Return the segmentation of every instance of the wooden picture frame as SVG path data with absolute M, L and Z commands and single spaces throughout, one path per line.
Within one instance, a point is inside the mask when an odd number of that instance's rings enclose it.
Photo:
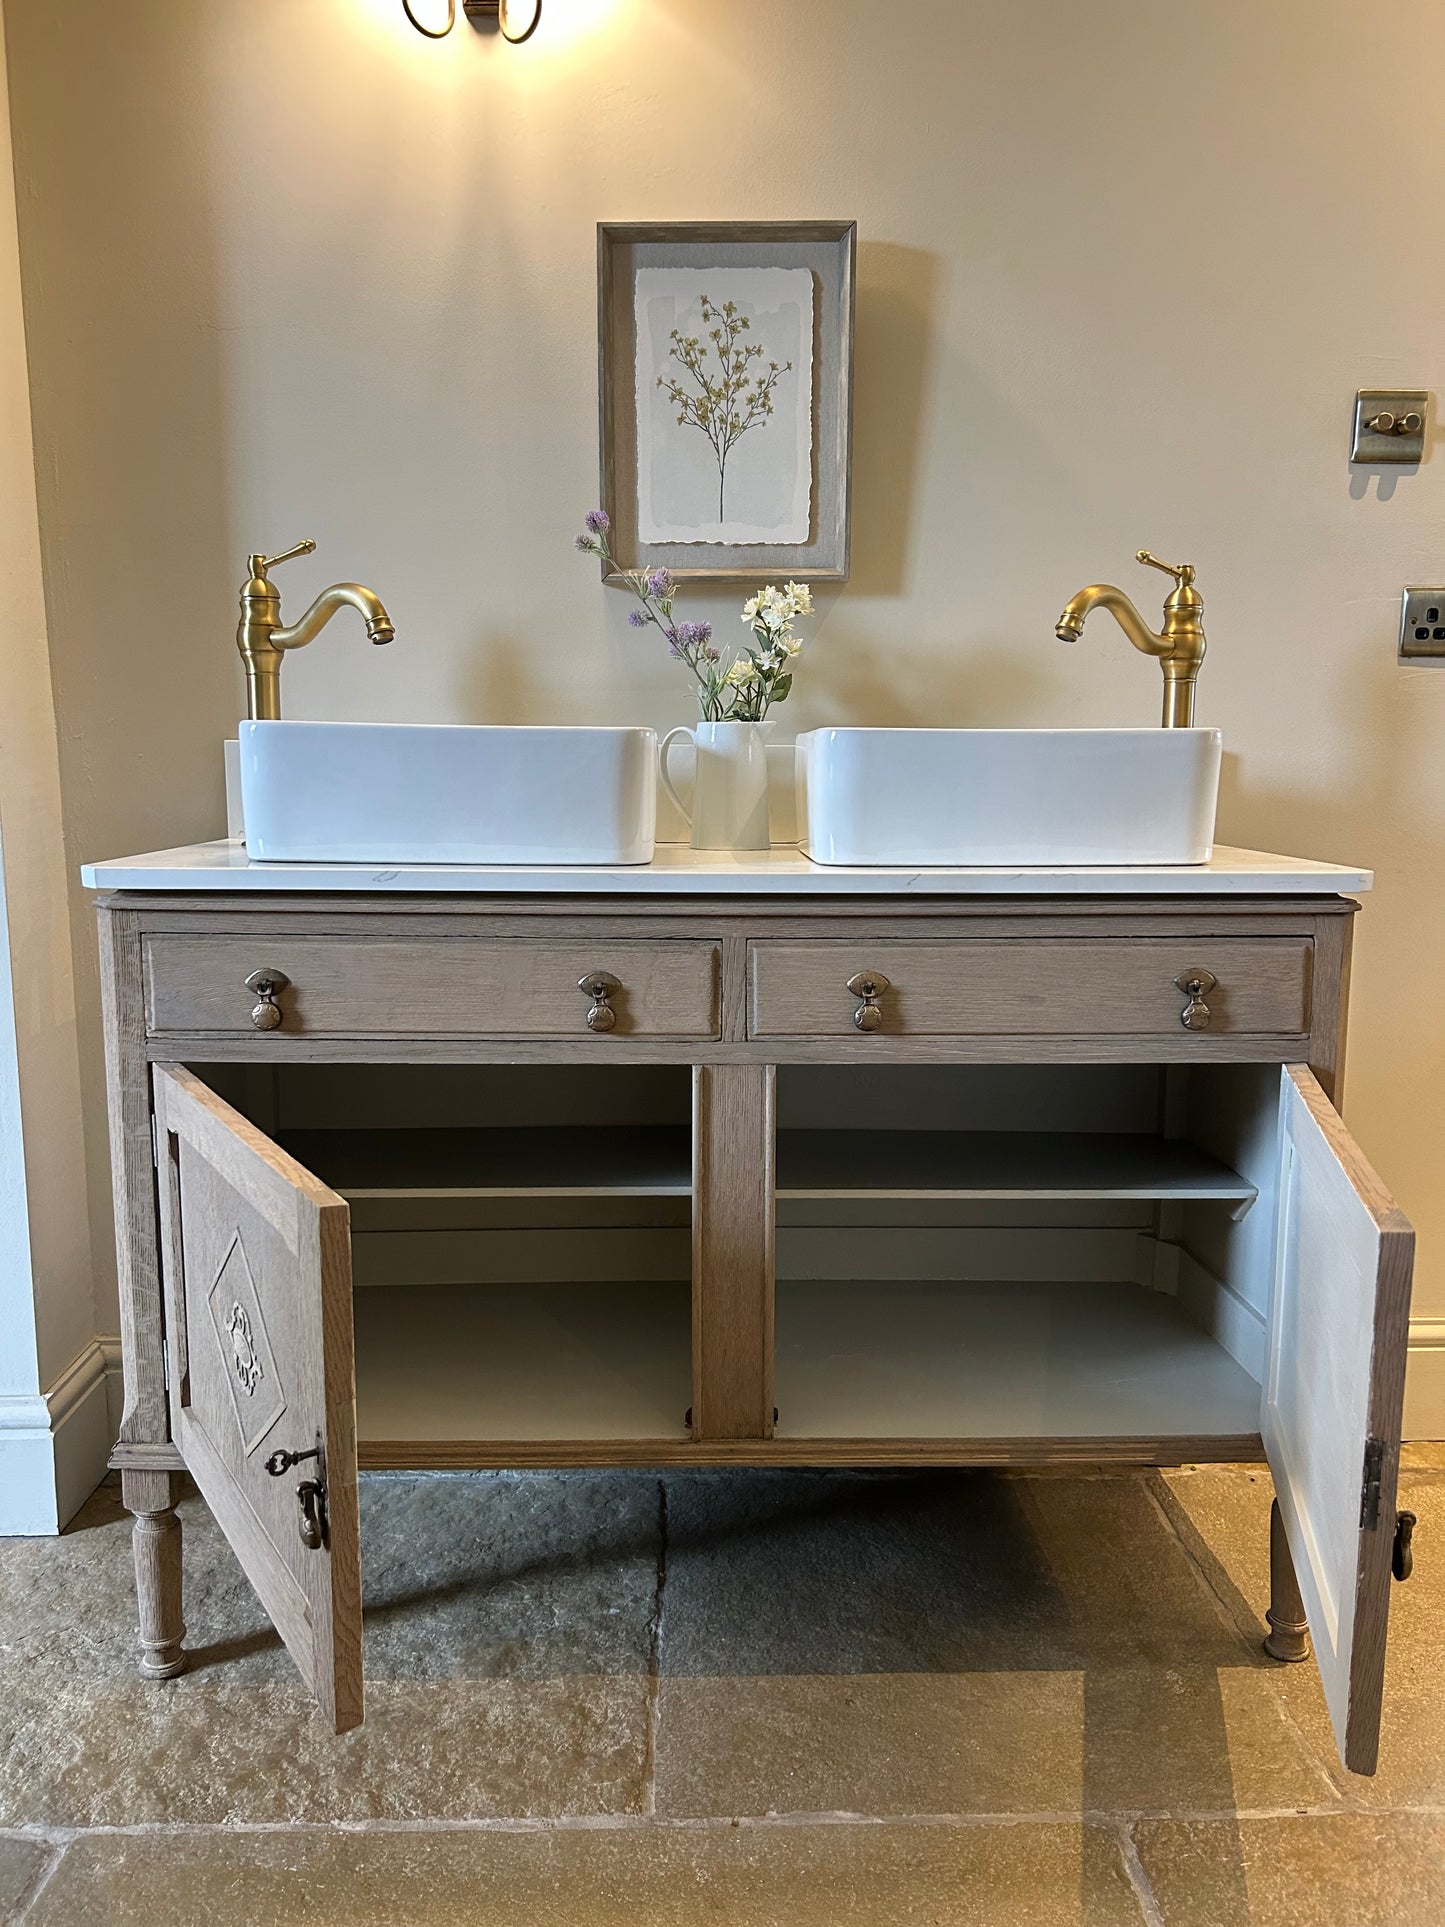
M 601 501 L 611 520 L 611 546 L 619 571 L 665 566 L 677 581 L 754 581 L 771 576 L 818 582 L 846 580 L 849 572 L 856 222 L 598 223 L 599 365 Z M 798 376 L 786 391 L 787 412 L 759 424 L 774 440 L 755 438 L 747 453 L 757 473 L 760 449 L 790 465 L 792 533 L 783 541 L 750 532 L 747 539 L 663 539 L 658 533 L 656 463 L 648 464 L 647 480 L 654 493 L 643 510 L 639 485 L 639 441 L 651 431 L 642 413 L 638 333 L 639 273 L 689 270 L 727 277 L 781 269 L 808 270 L 812 295 L 803 294 L 798 334 L 810 325 L 806 387 Z M 719 476 L 719 518 L 722 514 L 727 451 Z

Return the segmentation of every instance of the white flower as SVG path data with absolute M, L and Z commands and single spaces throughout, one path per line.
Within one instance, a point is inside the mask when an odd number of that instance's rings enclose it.
M 744 657 L 739 659 L 732 664 L 724 679 L 725 683 L 738 687 L 742 687 L 756 680 L 758 673 L 756 666 L 749 658 Z
M 813 613 L 811 594 L 807 585 L 789 583 L 782 590 L 769 583 L 743 605 L 742 620 L 746 624 L 773 632 L 781 630 L 796 617 Z

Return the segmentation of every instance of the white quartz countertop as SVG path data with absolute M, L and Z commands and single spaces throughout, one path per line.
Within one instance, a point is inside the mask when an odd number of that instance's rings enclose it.
M 240 843 L 216 841 L 87 864 L 81 870 L 86 887 L 103 890 L 214 892 L 318 892 L 629 895 L 1218 895 L 1350 894 L 1370 889 L 1373 873 L 1357 867 L 1219 846 L 1208 865 L 1044 868 L 843 868 L 817 864 L 790 845 L 765 852 L 694 852 L 686 844 L 658 844 L 652 864 L 632 866 L 498 866 L 419 864 L 390 867 L 354 864 L 251 861 Z

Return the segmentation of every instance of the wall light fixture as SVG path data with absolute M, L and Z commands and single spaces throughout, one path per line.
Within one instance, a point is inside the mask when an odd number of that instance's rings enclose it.
M 526 41 L 535 30 L 541 18 L 542 0 L 463 0 L 463 11 L 474 24 L 494 20 L 503 38 L 514 44 Z M 411 0 L 402 0 L 402 6 L 408 20 L 417 31 L 430 38 L 443 38 L 452 31 L 456 17 L 456 0 L 448 0 L 445 26 L 427 27 L 413 12 Z

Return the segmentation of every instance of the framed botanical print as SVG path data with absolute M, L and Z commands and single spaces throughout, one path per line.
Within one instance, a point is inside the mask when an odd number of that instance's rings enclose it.
M 855 222 L 772 222 L 598 225 L 601 496 L 611 522 L 613 555 L 624 570 L 665 566 L 676 580 L 748 580 L 771 573 L 815 581 L 847 579 L 849 562 Z

